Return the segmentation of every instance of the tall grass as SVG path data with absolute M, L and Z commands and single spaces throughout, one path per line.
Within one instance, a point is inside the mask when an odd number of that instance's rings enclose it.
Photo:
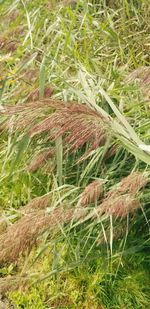
M 0 114 L 1 122 L 0 151 L 1 161 L 0 186 L 2 211 L 0 227 L 1 232 L 0 243 L 1 274 L 0 291 L 5 294 L 16 308 L 91 308 L 148 308 L 150 300 L 149 295 L 149 167 L 150 160 L 149 145 L 149 71 L 149 6 L 147 1 L 130 1 L 124 0 L 116 1 L 50 1 L 46 0 L 22 1 L 2 1 L 1 7 L 0 64 L 1 72 L 0 83 Z

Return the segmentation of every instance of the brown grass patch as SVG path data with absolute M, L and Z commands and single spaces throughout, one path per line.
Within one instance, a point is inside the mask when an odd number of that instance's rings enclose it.
M 7 230 L 0 238 L 0 263 L 11 262 L 15 262 L 20 255 L 22 253 L 31 248 L 31 247 L 35 242 L 37 237 L 47 229 L 51 229 L 58 226 L 68 222 L 73 218 L 74 209 L 65 210 L 62 208 L 55 208 L 49 215 L 46 211 L 42 210 L 35 213 L 30 213 L 26 215 L 20 219 L 7 229 Z
M 26 205 L 21 208 L 20 207 L 21 213 L 26 214 L 39 211 L 40 210 L 44 209 L 49 206 L 50 206 L 50 198 L 51 194 L 45 194 L 47 195 L 42 195 L 44 196 L 37 197 L 33 199 Z
M 132 173 L 128 176 L 124 178 L 118 183 L 117 188 L 115 188 L 109 191 L 101 204 L 94 209 L 92 213 L 94 217 L 98 215 L 99 217 L 103 214 L 113 215 L 115 217 L 125 217 L 130 213 L 131 213 L 140 207 L 140 203 L 137 195 L 141 188 L 142 188 L 147 184 L 148 180 L 148 178 L 144 175 L 139 172 L 136 172 Z
M 80 197 L 79 201 L 77 205 L 77 207 L 85 207 L 90 203 L 96 203 L 98 200 L 103 194 L 103 189 L 104 180 L 99 179 L 94 181 L 87 186 L 86 187 L 82 193 Z
M 7 117 L 7 119 L 13 115 L 16 115 L 16 120 L 14 124 L 14 130 L 26 130 L 31 137 L 44 133 L 48 141 L 57 139 L 60 136 L 64 136 L 64 140 L 68 146 L 69 150 L 76 150 L 84 145 L 88 142 L 89 148 L 86 153 L 87 154 L 92 150 L 100 146 L 105 144 L 107 134 L 106 129 L 107 123 L 103 116 L 91 108 L 84 104 L 81 104 L 73 101 L 66 103 L 62 101 L 49 99 L 44 99 L 39 101 L 35 101 L 23 104 L 19 104 L 15 106 L 5 106 L 2 111 L 0 111 L 2 115 Z
M 109 215 L 113 215 L 115 217 L 126 217 L 127 215 L 135 210 L 140 207 L 140 204 L 138 200 L 133 196 L 129 194 L 125 194 L 123 195 L 118 195 L 108 198 L 105 200 L 103 202 L 98 208 L 97 206 L 97 213 L 101 215 L 104 213 Z

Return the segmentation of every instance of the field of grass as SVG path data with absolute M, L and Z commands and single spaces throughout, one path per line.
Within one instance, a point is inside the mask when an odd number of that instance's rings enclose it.
M 150 4 L 148 0 L 78 0 L 74 1 L 40 0 L 0 0 L 0 210 L 1 214 L 0 225 L 0 308 L 10 308 L 43 309 L 47 308 L 68 309 L 145 309 L 150 307 L 150 139 Z

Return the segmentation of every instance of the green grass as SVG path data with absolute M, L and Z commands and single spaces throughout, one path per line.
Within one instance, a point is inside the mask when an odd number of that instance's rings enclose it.
M 75 205 L 80 193 L 94 179 L 101 178 L 106 180 L 104 187 L 105 192 L 134 170 L 150 173 L 149 165 L 150 161 L 150 154 L 140 149 L 139 144 L 150 144 L 149 102 L 138 83 L 134 81 L 130 83 L 126 82 L 126 78 L 133 70 L 150 64 L 149 47 L 149 26 L 150 8 L 147 0 L 131 1 L 124 0 L 116 1 L 73 1 L 68 5 L 62 1 L 35 0 L 31 1 L 7 1 L 0 2 L 1 21 L 0 50 L 0 101 L 2 105 L 21 103 L 25 104 L 26 99 L 34 89 L 39 88 L 39 98 L 43 98 L 45 86 L 49 86 L 55 90 L 53 98 L 66 101 L 75 100 L 88 104 L 106 116 L 111 116 L 112 122 L 108 130 L 108 137 L 105 145 L 94 149 L 79 165 L 77 162 L 86 149 L 87 145 L 73 153 L 67 152 L 63 140 L 59 138 L 54 142 L 48 141 L 43 134 L 28 141 L 25 130 L 13 133 L 13 127 L 0 135 L 0 200 L 2 217 L 6 225 L 10 225 L 20 217 L 20 207 L 26 205 L 32 198 L 52 192 L 51 206 L 59 205 L 63 199 L 65 205 Z M 149 308 L 150 299 L 149 248 L 150 244 L 149 227 L 149 183 L 142 192 L 140 197 L 143 209 L 123 220 L 107 218 L 103 221 L 70 222 L 58 230 L 48 231 L 41 235 L 30 253 L 19 259 L 18 264 L 2 265 L 1 274 L 2 278 L 23 276 L 28 280 L 25 285 L 21 284 L 15 291 L 7 291 L 6 296 L 15 308 L 85 308 L 89 309 L 112 308 Z M 46 147 L 56 147 L 56 159 L 49 160 L 44 167 L 33 173 L 29 173 L 26 168 L 37 151 Z M 105 154 L 114 144 L 118 146 L 114 156 L 105 160 Z M 15 45 L 14 50 L 9 49 L 10 37 Z M 7 54 L 7 60 L 3 59 Z

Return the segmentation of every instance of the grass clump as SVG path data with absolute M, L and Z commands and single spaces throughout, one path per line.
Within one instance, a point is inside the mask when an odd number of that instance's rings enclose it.
M 7 298 L 14 308 L 134 308 L 148 308 L 150 303 L 149 294 L 149 248 L 150 244 L 149 229 L 149 166 L 150 162 L 149 145 L 150 141 L 149 130 L 149 64 L 149 18 L 150 12 L 147 1 L 83 1 L 61 1 L 35 0 L 33 1 L 3 1 L 1 5 L 0 66 L 1 70 L 0 83 L 0 157 L 0 190 L 1 194 L 0 251 L 1 273 L 0 289 L 2 296 Z

